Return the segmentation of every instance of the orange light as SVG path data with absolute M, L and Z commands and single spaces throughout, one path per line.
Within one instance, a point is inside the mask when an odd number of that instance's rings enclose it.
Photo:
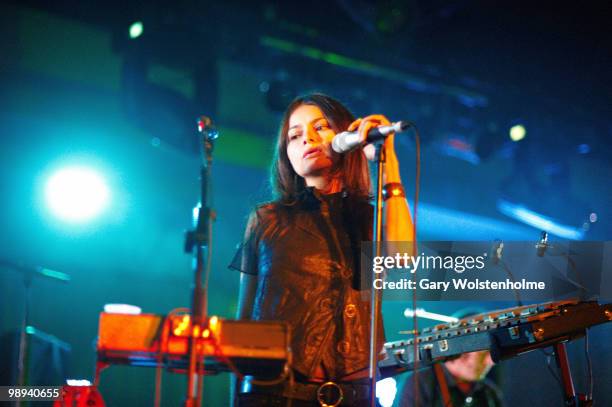
M 218 322 L 218 317 L 216 316 L 212 316 L 209 320 L 209 326 L 211 330 L 215 330 L 217 326 Z
M 200 335 L 200 327 L 196 325 L 196 326 L 193 327 L 193 336 L 196 337 Z
M 208 329 L 204 329 L 202 333 L 202 338 L 206 338 L 205 339 L 210 337 L 210 330 Z
M 175 336 L 179 336 L 183 335 L 188 328 L 190 324 L 190 319 L 189 315 L 184 315 L 179 322 L 175 324 L 173 331 L 172 331 Z
M 392 191 L 392 195 L 395 196 L 399 196 L 401 194 L 401 190 L 398 188 L 394 188 Z

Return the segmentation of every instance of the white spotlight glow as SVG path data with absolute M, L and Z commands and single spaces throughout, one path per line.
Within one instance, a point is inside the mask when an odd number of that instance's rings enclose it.
M 392 378 L 386 378 L 381 380 L 376 383 L 376 397 L 378 398 L 379 404 L 383 407 L 391 407 L 395 398 L 397 391 L 397 387 L 396 380 Z
M 457 322 L 458 318 L 437 313 L 429 312 L 422 308 L 418 308 L 415 310 L 408 308 L 404 312 L 404 316 L 408 318 L 412 318 L 416 315 L 417 317 L 446 322 Z
M 72 386 L 91 386 L 92 384 L 89 380 L 85 379 L 67 379 L 66 382 L 67 385 Z
M 90 220 L 101 213 L 107 207 L 109 200 L 109 190 L 103 177 L 91 169 L 83 167 L 70 167 L 59 170 L 50 177 L 45 188 L 45 196 L 47 204 L 52 212 L 58 217 L 65 221 L 77 223 L 84 222 Z
M 509 131 L 509 135 L 512 141 L 517 142 L 525 138 L 526 134 L 526 129 L 523 125 L 519 124 L 512 126 Z

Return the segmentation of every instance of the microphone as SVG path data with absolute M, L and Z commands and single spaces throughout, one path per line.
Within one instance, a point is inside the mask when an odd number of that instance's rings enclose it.
M 494 264 L 499 264 L 499 263 L 502 258 L 503 253 L 504 245 L 503 241 L 496 239 L 494 242 L 494 244 L 492 252 L 492 257 L 491 257 Z
M 549 247 L 553 247 L 548 243 L 548 233 L 542 230 L 541 234 L 541 238 L 540 240 L 535 246 L 537 250 L 537 256 L 539 257 L 543 257 L 546 251 Z
M 213 141 L 218 138 L 219 134 L 210 118 L 206 116 L 201 116 L 197 118 L 197 126 L 198 132 L 204 136 L 205 140 L 209 141 Z
M 332 141 L 332 147 L 335 152 L 340 154 L 349 152 L 363 145 L 378 141 L 383 139 L 391 133 L 398 133 L 404 131 L 410 127 L 411 123 L 404 121 L 400 121 L 390 124 L 392 125 L 381 126 L 371 129 L 368 133 L 365 141 L 361 142 L 358 131 L 350 132 L 347 131 L 337 134 Z

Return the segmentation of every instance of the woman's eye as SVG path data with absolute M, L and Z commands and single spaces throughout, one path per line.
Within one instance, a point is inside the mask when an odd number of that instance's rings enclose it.
M 293 134 L 289 134 L 289 139 L 290 141 L 298 138 L 299 136 L 300 135 L 295 133 Z
M 325 130 L 329 129 L 329 126 L 325 124 L 320 124 L 316 126 L 315 125 L 315 130 L 318 131 Z

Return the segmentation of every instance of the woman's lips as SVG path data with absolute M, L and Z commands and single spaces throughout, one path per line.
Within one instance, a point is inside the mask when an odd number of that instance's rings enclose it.
M 321 149 L 317 147 L 313 147 L 305 151 L 304 155 L 303 153 L 303 158 L 309 158 L 309 157 L 319 153 L 321 152 Z

